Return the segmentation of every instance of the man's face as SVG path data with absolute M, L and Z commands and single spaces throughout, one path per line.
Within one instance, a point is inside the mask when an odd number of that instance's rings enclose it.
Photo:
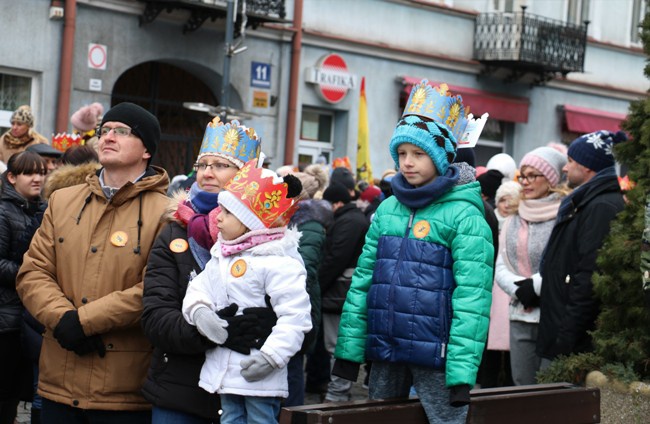
M 46 163 L 46 168 L 48 176 L 54 169 L 58 168 L 58 159 L 54 157 L 42 156 Z
M 98 155 L 100 163 L 106 167 L 130 167 L 146 163 L 151 156 L 144 146 L 142 140 L 131 132 L 130 128 L 124 124 L 119 122 L 106 122 L 100 130 L 99 147 Z M 116 128 L 118 132 L 124 132 L 124 134 L 119 134 L 115 132 Z
M 570 157 L 568 157 L 568 162 L 563 168 L 563 170 L 566 174 L 569 187 L 575 188 L 583 184 L 589 180 L 593 175 L 593 171 L 592 171 L 575 161 Z

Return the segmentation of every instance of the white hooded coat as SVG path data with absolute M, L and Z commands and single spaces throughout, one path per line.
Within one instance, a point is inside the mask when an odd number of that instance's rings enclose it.
M 268 397 L 288 397 L 287 371 L 286 366 L 291 358 L 301 347 L 305 333 L 311 329 L 310 302 L 306 289 L 306 272 L 298 250 L 299 232 L 289 228 L 282 239 L 267 242 L 229 256 L 222 256 L 219 240 L 211 250 L 211 258 L 202 272 L 190 282 L 183 303 L 183 313 L 186 320 L 194 326 L 193 316 L 196 309 L 207 306 L 214 312 L 235 303 L 239 306 L 237 314 L 241 314 L 244 308 L 266 306 L 265 295 L 269 294 L 272 307 L 278 318 L 277 323 L 260 350 L 273 361 L 274 371 L 261 381 L 249 382 L 242 377 L 240 362 L 248 357 L 221 346 L 206 352 L 206 359 L 201 371 L 199 386 L 212 393 Z M 250 355 L 258 353 L 257 349 L 252 349 Z

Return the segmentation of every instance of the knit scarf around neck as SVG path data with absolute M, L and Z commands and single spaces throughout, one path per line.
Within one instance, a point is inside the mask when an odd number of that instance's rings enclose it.
M 401 172 L 396 174 L 391 181 L 391 185 L 393 193 L 400 202 L 406 206 L 413 209 L 419 209 L 425 207 L 446 193 L 454 187 L 459 179 L 459 174 L 458 169 L 454 166 L 449 166 L 447 173 L 443 176 L 438 176 L 431 182 L 420 187 L 415 187 L 407 182 Z
M 559 193 L 554 193 L 542 199 L 532 199 L 522 200 L 519 205 L 518 213 L 508 218 L 505 223 L 501 232 L 499 244 L 502 256 L 507 267 L 513 272 L 527 278 L 538 272 L 543 251 L 551 233 L 561 200 Z
M 206 214 L 218 206 L 218 193 L 211 193 L 203 190 L 199 188 L 198 184 L 195 181 L 190 188 L 188 199 L 193 209 L 197 212 L 202 214 Z
M 218 242 L 220 245 L 221 254 L 225 257 L 235 254 L 267 242 L 284 238 L 286 227 L 278 227 L 278 228 L 255 230 L 248 232 L 236 239 L 232 240 L 224 240 L 220 232 L 218 236 Z

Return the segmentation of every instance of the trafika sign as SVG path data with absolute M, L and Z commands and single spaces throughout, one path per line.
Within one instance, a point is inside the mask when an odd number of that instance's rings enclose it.
M 336 54 L 330 54 L 321 58 L 316 67 L 306 69 L 305 81 L 318 85 L 317 91 L 324 100 L 330 103 L 337 103 L 343 100 L 350 89 L 355 89 L 358 84 L 358 80 L 357 76 L 348 72 L 347 64 L 342 57 Z

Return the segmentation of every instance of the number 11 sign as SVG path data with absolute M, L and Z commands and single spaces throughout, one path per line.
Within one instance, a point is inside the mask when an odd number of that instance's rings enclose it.
M 254 87 L 265 88 L 270 89 L 271 85 L 271 65 L 267 63 L 256 62 L 252 61 L 251 64 L 251 86 Z

